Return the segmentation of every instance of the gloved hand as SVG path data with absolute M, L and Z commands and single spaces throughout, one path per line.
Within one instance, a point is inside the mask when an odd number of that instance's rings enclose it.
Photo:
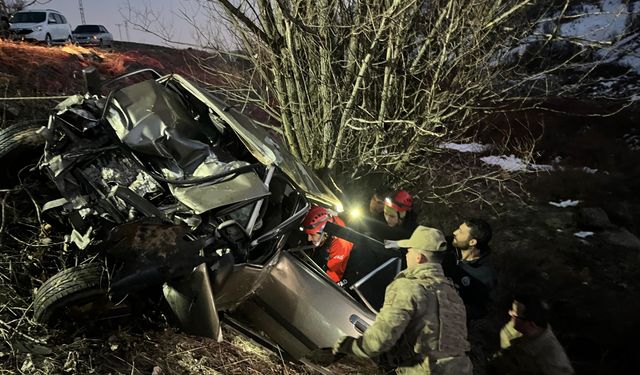
M 353 345 L 356 339 L 356 338 L 349 336 L 343 336 L 336 342 L 333 348 L 332 352 L 334 355 L 341 354 L 349 354 L 353 353 L 352 349 L 352 345 Z
M 389 240 L 384 240 L 384 247 L 387 249 L 398 249 L 399 247 L 397 241 Z

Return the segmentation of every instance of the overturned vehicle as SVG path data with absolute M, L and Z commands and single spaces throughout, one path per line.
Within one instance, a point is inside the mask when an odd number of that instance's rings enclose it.
M 309 246 L 300 230 L 301 222 L 313 204 L 336 210 L 341 202 L 311 170 L 289 153 L 277 139 L 240 112 L 178 75 L 161 76 L 147 69 L 100 85 L 91 82 L 88 94 L 72 96 L 58 105 L 47 126 L 39 130 L 46 143 L 38 167 L 59 195 L 42 203 L 42 216 L 66 233 L 78 264 L 61 271 L 38 288 L 34 302 L 34 319 L 48 324 L 64 316 L 106 316 L 127 313 L 157 294 L 172 321 L 189 333 L 221 339 L 221 319 L 284 350 L 297 360 L 318 348 L 330 347 L 342 335 L 358 336 L 371 323 L 382 300 L 380 292 L 400 269 L 400 258 L 394 253 L 378 257 L 379 262 L 365 272 L 353 272 L 358 256 L 373 259 L 364 252 L 378 245 L 357 246 L 348 267 L 353 275 L 347 288 L 336 285 L 308 255 Z M 358 235 L 336 227 L 336 234 L 358 241 Z M 111 85 L 122 85 L 103 96 L 97 92 Z M 152 78 L 132 80 L 151 73 Z

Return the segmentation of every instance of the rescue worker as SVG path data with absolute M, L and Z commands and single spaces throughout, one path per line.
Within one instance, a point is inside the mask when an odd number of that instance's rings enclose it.
M 489 372 L 493 374 L 521 374 L 566 375 L 575 373 L 563 348 L 554 334 L 548 322 L 548 309 L 545 303 L 536 297 L 528 295 L 519 295 L 514 298 L 511 309 L 509 311 L 510 320 L 503 328 L 500 333 L 500 343 L 501 349 L 489 362 Z
M 370 199 L 369 204 L 369 218 L 380 221 L 384 221 L 384 205 L 385 199 L 392 191 L 385 185 L 378 185 L 375 189 Z
M 341 226 L 346 225 L 338 216 L 334 216 L 326 209 L 320 206 L 313 206 L 303 221 L 303 229 L 307 236 L 308 241 L 312 243 L 315 247 L 312 259 L 323 268 L 329 277 L 336 283 L 340 284 L 346 267 L 353 244 L 341 238 L 330 236 L 324 230 L 326 223 L 331 222 Z
M 384 199 L 384 222 L 377 221 L 368 223 L 367 230 L 363 232 L 380 241 L 392 241 L 392 248 L 397 240 L 409 237 L 413 232 L 417 226 L 416 214 L 413 210 L 413 197 L 405 190 L 399 190 Z
M 472 365 L 465 352 L 469 350 L 464 306 L 453 285 L 444 275 L 440 263 L 446 249 L 446 240 L 441 231 L 419 225 L 409 239 L 398 241 L 398 245 L 408 249 L 406 256 L 407 268 L 398 274 L 392 283 L 386 288 L 384 304 L 374 322 L 360 338 L 346 336 L 339 339 L 333 349 L 334 355 L 350 354 L 375 360 L 382 369 L 394 368 L 397 374 L 472 374 Z
M 388 226 L 391 227 L 402 227 L 411 234 L 417 226 L 416 218 L 415 214 L 412 210 L 413 206 L 413 197 L 405 190 L 398 190 L 390 196 L 385 198 L 384 205 L 384 216 Z
M 467 318 L 472 319 L 478 319 L 485 316 L 492 292 L 496 285 L 496 274 L 489 257 L 490 251 L 489 245 L 492 235 L 492 229 L 486 221 L 476 218 L 471 218 L 465 220 L 453 233 L 452 243 L 453 247 L 443 265 L 446 276 L 452 279 L 462 298 L 467 309 Z

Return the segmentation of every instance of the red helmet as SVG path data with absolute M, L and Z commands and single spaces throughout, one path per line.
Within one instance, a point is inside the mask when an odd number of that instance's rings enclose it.
M 411 210 L 413 202 L 412 196 L 405 190 L 400 190 L 394 193 L 393 197 L 387 197 L 385 200 L 385 205 L 399 212 L 406 212 Z
M 305 218 L 302 223 L 304 232 L 308 234 L 313 234 L 321 232 L 324 228 L 325 224 L 329 221 L 333 221 L 331 215 L 328 210 L 320 206 L 313 206 Z

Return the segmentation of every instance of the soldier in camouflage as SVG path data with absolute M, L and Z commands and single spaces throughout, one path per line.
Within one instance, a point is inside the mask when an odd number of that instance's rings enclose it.
M 472 374 L 472 365 L 466 353 L 469 349 L 467 338 L 465 308 L 453 285 L 444 275 L 440 263 L 446 247 L 444 235 L 437 229 L 419 226 L 413 233 L 410 239 L 398 241 L 400 247 L 408 248 L 407 258 L 407 269 L 398 274 L 395 280 L 387 287 L 384 304 L 374 322 L 359 339 L 347 336 L 338 340 L 333 350 L 334 354 L 343 353 L 374 359 L 383 369 L 395 368 L 397 374 Z
M 489 362 L 488 370 L 489 374 L 504 375 L 574 375 L 574 369 L 562 346 L 554 334 L 548 322 L 549 309 L 547 305 L 538 296 L 522 294 L 515 297 L 509 312 L 510 320 L 503 328 L 500 333 L 500 340 L 501 350 L 493 356 Z

